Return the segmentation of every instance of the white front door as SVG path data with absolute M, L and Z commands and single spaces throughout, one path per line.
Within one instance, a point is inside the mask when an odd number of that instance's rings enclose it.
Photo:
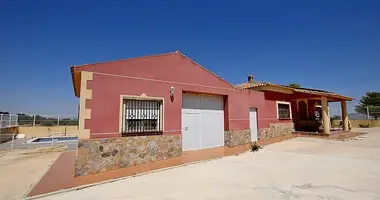
M 251 108 L 249 113 L 250 123 L 251 137 L 251 141 L 258 141 L 258 136 L 257 119 L 257 109 L 255 108 Z
M 182 146 L 183 150 L 189 150 L 200 149 L 201 147 L 201 140 L 200 142 L 201 136 L 201 117 L 200 113 L 184 112 L 182 112 L 182 139 L 183 143 Z
M 224 110 L 223 97 L 221 96 L 190 93 L 184 93 L 182 99 L 182 130 L 183 150 L 192 150 L 206 148 L 216 147 L 220 146 L 224 146 Z

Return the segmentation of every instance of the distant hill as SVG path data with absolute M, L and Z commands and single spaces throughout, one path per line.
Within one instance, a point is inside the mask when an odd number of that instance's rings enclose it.
M 367 115 L 366 115 L 359 113 L 350 113 L 352 114 L 348 114 L 349 119 L 353 120 L 357 119 L 355 120 L 366 119 L 367 119 Z

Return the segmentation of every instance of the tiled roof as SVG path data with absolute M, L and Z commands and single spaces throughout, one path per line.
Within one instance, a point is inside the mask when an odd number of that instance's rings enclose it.
M 247 89 L 260 87 L 269 85 L 272 86 L 285 87 L 287 86 L 283 86 L 276 84 L 275 84 L 268 82 L 252 82 L 254 83 L 248 82 L 244 82 L 246 83 L 243 83 L 235 85 L 236 88 L 241 89 Z
M 254 88 L 259 86 L 263 86 L 267 84 L 264 82 L 255 82 L 251 83 L 249 82 L 245 82 L 243 83 L 242 83 L 235 85 L 236 88 L 241 89 L 247 89 Z
M 269 82 L 254 82 L 252 83 L 248 82 L 244 82 L 246 83 L 243 83 L 235 85 L 236 88 L 241 89 L 246 89 L 259 88 L 265 86 L 273 86 L 277 87 L 290 89 L 294 91 L 295 92 L 312 94 L 326 96 L 330 96 L 347 100 L 353 100 L 353 98 L 351 97 L 346 96 L 323 90 L 314 89 L 308 88 L 296 88 L 288 86 L 276 84 Z
M 327 91 L 311 89 L 307 88 L 293 88 L 293 89 L 295 92 L 306 93 L 319 95 L 326 96 L 330 96 L 340 98 L 351 101 L 352 100 L 354 99 L 351 97 L 346 96 L 342 95 Z

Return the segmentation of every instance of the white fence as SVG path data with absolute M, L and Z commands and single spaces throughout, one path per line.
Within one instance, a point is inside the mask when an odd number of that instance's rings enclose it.
M 10 127 L 15 126 L 61 126 L 59 125 L 73 126 L 78 125 L 78 120 L 76 116 L 52 115 L 36 115 L 16 114 L 0 114 L 0 128 Z
M 380 120 L 380 106 L 376 106 L 360 107 L 357 106 L 357 102 L 347 102 L 347 110 L 349 118 L 349 119 L 356 120 L 372 119 L 376 119 Z M 341 118 L 341 112 L 342 114 L 341 105 L 338 101 L 333 103 L 329 103 L 330 109 L 330 117 L 334 117 L 336 119 Z
M 366 107 L 365 115 L 366 114 L 367 114 L 367 118 L 370 119 L 380 119 L 380 106 L 369 106 L 371 107 Z
M 0 128 L 10 127 L 14 126 L 18 126 L 18 115 L 10 114 L 0 114 Z

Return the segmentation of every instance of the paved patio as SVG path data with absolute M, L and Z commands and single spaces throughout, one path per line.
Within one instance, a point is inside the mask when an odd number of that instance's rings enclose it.
M 42 194 L 56 191 L 100 182 L 134 175 L 149 172 L 156 170 L 162 169 L 195 162 L 218 158 L 241 153 L 249 150 L 249 145 L 245 145 L 232 148 L 224 147 L 184 152 L 182 156 L 165 160 L 158 161 L 144 164 L 132 167 L 118 169 L 101 173 L 88 175 L 89 176 L 78 177 L 74 178 L 74 165 L 76 152 L 74 151 L 62 153 L 46 174 L 28 195 L 28 197 Z
M 184 152 L 182 156 L 180 157 L 149 163 L 133 167 L 119 169 L 86 176 L 74 178 L 74 165 L 76 152 L 73 151 L 62 153 L 58 159 L 54 163 L 49 170 L 35 186 L 27 196 L 30 197 L 66 189 L 112 180 L 144 173 L 148 173 L 152 171 L 198 162 L 242 153 L 248 151 L 250 146 L 248 145 L 233 147 L 235 148 L 224 147 Z M 293 135 L 289 135 L 284 137 L 274 138 L 259 142 L 259 145 L 265 145 L 296 137 Z
M 76 191 L 67 192 L 45 197 L 44 199 L 229 199 L 233 198 L 244 199 L 349 199 L 380 199 L 380 128 L 376 129 L 364 129 L 370 133 L 348 141 L 342 141 L 300 137 L 267 146 L 259 152 L 253 153 L 249 152 L 243 153 L 238 156 L 232 156 L 206 162 L 171 169 L 130 178 L 110 183 L 95 186 Z

